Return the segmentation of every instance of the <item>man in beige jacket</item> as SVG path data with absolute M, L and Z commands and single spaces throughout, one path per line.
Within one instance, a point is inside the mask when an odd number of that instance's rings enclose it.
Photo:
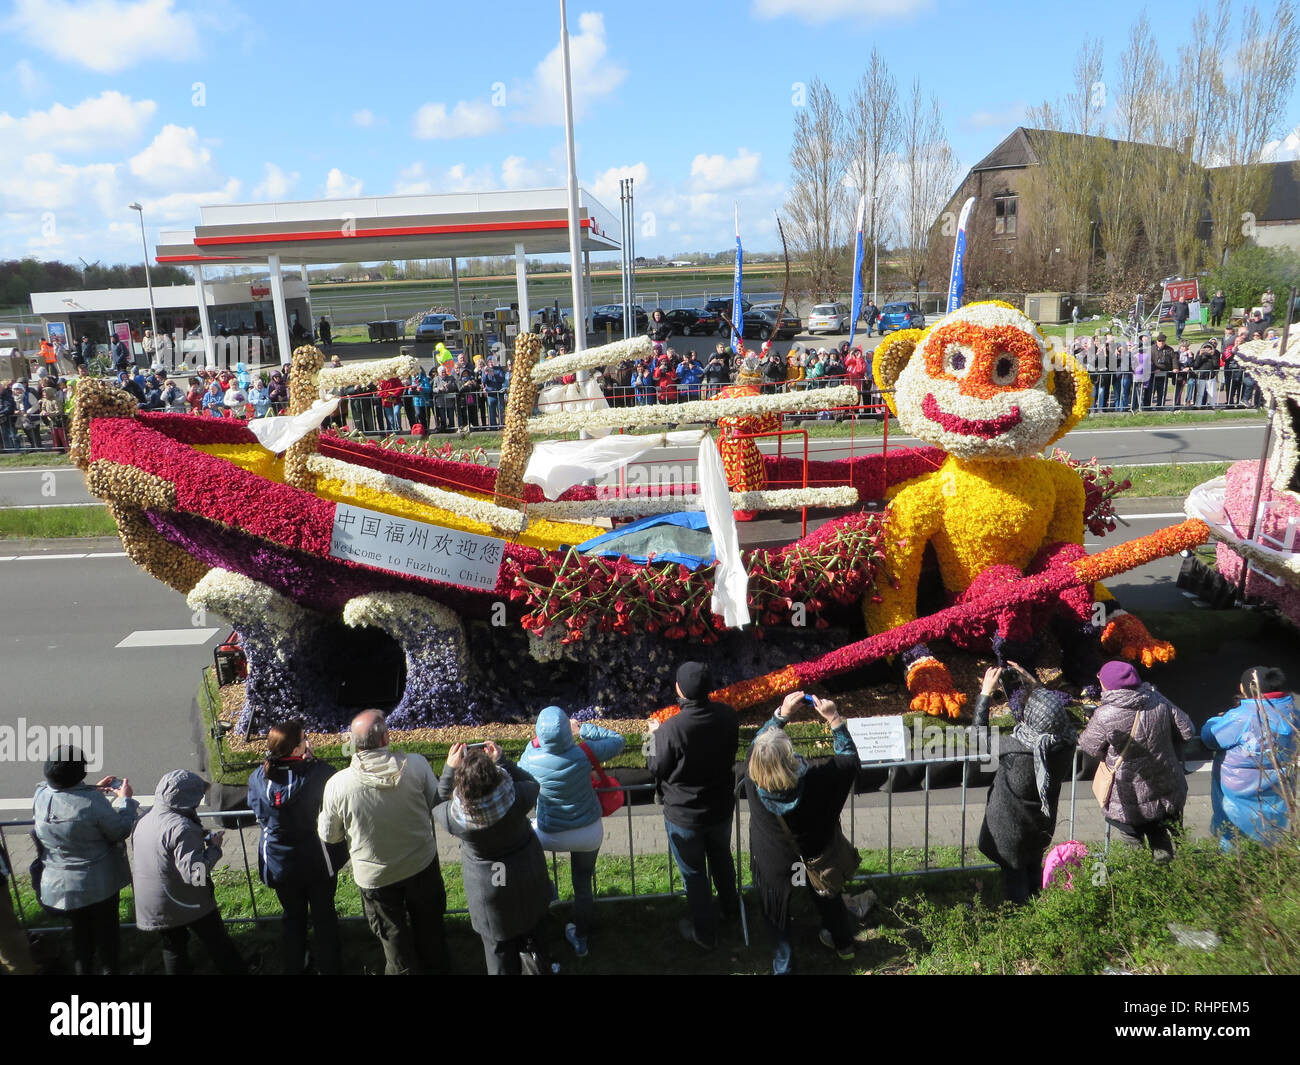
M 424 756 L 390 751 L 385 717 L 378 710 L 366 710 L 351 722 L 351 742 L 355 752 L 348 767 L 332 776 L 326 784 L 317 832 L 327 844 L 348 840 L 354 879 L 360 890 L 369 925 L 383 945 L 387 975 L 445 973 L 448 967 L 443 922 L 447 899 L 441 877 L 431 811 L 438 803 L 438 779 Z

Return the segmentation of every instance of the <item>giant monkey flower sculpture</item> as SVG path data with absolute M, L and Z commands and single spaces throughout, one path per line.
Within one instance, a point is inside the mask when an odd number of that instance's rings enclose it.
M 1066 435 L 1088 412 L 1093 388 L 1086 372 L 1068 353 L 1050 350 L 1034 323 L 1011 305 L 993 301 L 962 306 L 927 329 L 895 332 L 874 354 L 873 376 L 905 431 L 947 452 L 941 466 L 892 488 L 886 563 L 893 580 L 881 582 L 878 596 L 863 606 L 868 627 L 875 634 L 917 617 L 917 592 L 926 546 L 933 548 L 945 590 L 955 602 L 1058 560 L 1082 556 L 1085 491 L 1078 474 L 1062 463 L 1039 458 L 1036 453 Z M 1124 612 L 1100 583 L 1086 602 L 1066 597 L 1046 610 L 1040 605 L 999 616 L 990 631 L 953 632 L 954 641 L 970 647 L 989 640 L 1000 661 L 1031 654 L 1036 635 L 1046 623 L 1067 627 L 1074 638 L 1062 640 L 1068 674 L 1085 644 L 1094 650 L 1099 627 L 1103 648 L 1147 664 L 1173 659 L 1173 646 L 1153 638 L 1138 619 Z M 912 709 L 935 715 L 959 716 L 966 697 L 955 690 L 948 669 L 920 643 L 902 656 Z

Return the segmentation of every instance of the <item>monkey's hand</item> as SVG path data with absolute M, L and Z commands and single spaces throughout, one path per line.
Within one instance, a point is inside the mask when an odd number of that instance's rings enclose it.
M 1146 669 L 1157 663 L 1168 663 L 1175 659 L 1175 648 L 1171 643 L 1154 638 L 1138 618 L 1124 611 L 1120 610 L 1113 612 L 1101 635 L 1101 642 L 1103 649 L 1127 659 L 1140 662 Z
M 947 668 L 935 658 L 927 656 L 918 659 L 908 668 L 906 676 L 907 689 L 912 696 L 909 706 L 911 710 L 922 712 L 932 716 L 946 716 L 953 719 L 960 717 L 966 698 L 965 694 L 957 691 Z

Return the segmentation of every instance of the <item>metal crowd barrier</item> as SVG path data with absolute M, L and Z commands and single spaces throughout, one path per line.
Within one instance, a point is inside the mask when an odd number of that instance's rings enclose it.
M 919 766 L 924 767 L 922 786 L 925 810 L 921 868 L 894 871 L 894 788 L 888 789 L 886 807 L 886 871 L 856 875 L 852 883 L 864 884 L 881 879 L 992 869 L 992 864 L 967 864 L 967 764 L 981 762 L 980 754 L 940 759 L 923 759 L 883 763 L 863 763 L 862 769 L 891 769 L 891 783 L 897 771 Z M 636 852 L 632 795 L 655 792 L 657 784 L 628 784 L 603 791 L 622 791 L 625 796 L 629 893 L 596 895 L 598 904 L 683 896 L 684 888 L 678 884 L 676 865 L 666 851 Z M 960 789 L 961 825 L 958 866 L 931 866 L 931 776 L 936 766 L 962 765 Z M 66 930 L 59 925 L 29 925 L 24 898 L 32 889 L 24 890 L 10 855 L 7 832 L 15 830 L 29 831 L 35 823 L 31 819 L 0 821 L 0 856 L 13 872 L 14 901 L 23 927 L 32 934 Z M 742 839 L 742 813 L 746 808 L 744 779 L 737 783 L 733 826 L 738 897 L 740 902 L 744 943 L 749 945 L 749 930 L 743 895 L 755 885 L 744 881 L 744 856 L 747 840 Z M 228 830 L 237 833 L 251 916 L 224 918 L 230 924 L 248 924 L 279 920 L 279 915 L 259 913 L 258 909 L 252 861 L 243 828 Z M 636 888 L 636 862 L 651 857 L 667 857 L 668 891 L 638 892 Z M 197 812 L 203 820 L 253 819 L 250 810 L 217 810 Z M 857 825 L 859 816 L 851 795 L 848 804 L 848 839 L 857 848 Z M 560 892 L 560 869 L 558 853 L 551 853 L 552 888 L 558 904 Z M 1071 833 L 1073 837 L 1075 785 L 1072 779 L 1069 808 Z M 352 914 L 339 919 L 361 921 L 365 918 Z M 449 914 L 466 914 L 466 909 L 450 909 Z M 43 913 L 39 901 L 33 897 L 37 914 Z M 602 857 L 613 857 L 603 846 Z M 601 872 L 598 866 L 596 877 L 597 891 Z M 122 927 L 135 928 L 134 922 L 126 922 Z

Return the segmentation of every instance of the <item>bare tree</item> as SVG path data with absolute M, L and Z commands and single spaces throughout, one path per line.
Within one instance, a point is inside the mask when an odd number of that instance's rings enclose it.
M 864 257 L 863 269 L 872 269 L 872 277 L 877 276 L 879 248 L 890 240 L 890 214 L 885 205 L 893 198 L 895 160 L 899 141 L 899 107 L 896 81 L 877 50 L 873 48 L 866 71 L 859 80 L 850 103 L 847 116 L 848 138 L 846 148 L 849 160 L 848 172 L 852 184 L 865 199 L 864 239 L 870 249 L 870 265 Z M 872 291 L 873 300 L 879 295 Z
M 1235 52 L 1235 62 L 1230 61 L 1225 71 L 1221 130 L 1215 146 L 1209 153 L 1219 165 L 1210 171 L 1213 254 L 1220 264 L 1247 238 L 1255 215 L 1262 209 L 1267 193 L 1268 170 L 1259 166 L 1264 145 L 1276 134 L 1295 81 L 1297 62 L 1300 58 L 1300 33 L 1295 0 L 1279 0 L 1267 23 L 1255 4 L 1243 9 Z
M 937 234 L 938 215 L 945 205 L 959 175 L 957 162 L 946 136 L 937 98 L 932 94 L 927 103 L 918 80 L 913 82 L 911 93 L 901 109 L 900 147 L 902 154 L 900 169 L 902 186 L 900 226 L 904 272 L 918 300 L 920 283 L 925 275 L 932 234 Z
M 1150 140 L 1156 120 L 1156 100 L 1153 83 L 1158 80 L 1162 66 L 1147 17 L 1143 14 L 1131 27 L 1128 41 L 1120 60 L 1120 76 L 1114 102 L 1114 140 L 1098 144 L 1098 161 L 1103 173 L 1098 188 L 1097 207 L 1098 237 L 1105 253 L 1105 275 L 1112 279 L 1132 265 L 1137 256 L 1140 216 L 1136 184 L 1144 150 L 1140 142 Z
M 791 187 L 786 206 L 796 250 L 808 268 L 813 300 L 834 298 L 838 293 L 838 281 L 845 252 L 844 229 L 849 196 L 844 181 L 845 120 L 841 106 L 829 89 L 820 79 L 814 79 L 807 87 L 806 106 L 797 109 L 791 156 Z

